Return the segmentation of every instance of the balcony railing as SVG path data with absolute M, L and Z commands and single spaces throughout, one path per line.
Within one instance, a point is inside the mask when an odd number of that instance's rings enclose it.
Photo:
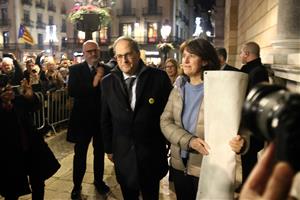
M 154 8 L 145 7 L 147 8 L 143 8 L 143 14 L 144 16 L 149 15 L 162 15 L 162 7 L 157 7 L 153 9 Z
M 117 9 L 117 16 L 136 16 L 136 9 L 134 8 L 130 9 Z
M 48 4 L 48 10 L 51 11 L 56 12 L 56 6 L 53 4 Z
M 25 5 L 30 5 L 31 7 L 32 3 L 32 0 L 22 0 L 22 3 Z
M 33 21 L 29 19 L 23 19 L 22 22 L 22 24 L 26 26 L 33 27 L 34 25 L 34 21 Z
M 57 50 L 59 49 L 57 44 L 50 45 L 46 45 L 42 43 L 32 45 L 25 43 L 2 43 L 4 44 L 0 44 L 0 51 L 14 52 L 15 54 L 18 51 L 24 51 L 24 49 L 36 50 L 41 51 L 39 50 L 52 49 L 55 51 L 59 51 Z
M 36 28 L 39 29 L 45 29 L 46 25 L 45 23 L 41 22 L 36 22 Z
M 45 7 L 45 3 L 41 1 L 37 1 L 36 3 L 36 7 L 39 8 L 44 9 Z
M 11 20 L 6 18 L 2 19 L 0 19 L 0 27 L 9 26 L 11 25 Z
M 0 4 L 4 4 L 8 3 L 8 0 L 0 0 Z

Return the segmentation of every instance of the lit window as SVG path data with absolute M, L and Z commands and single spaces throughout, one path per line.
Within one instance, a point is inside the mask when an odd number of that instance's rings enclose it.
M 100 31 L 99 32 L 100 43 L 107 43 L 108 41 L 108 27 L 101 27 Z
M 130 24 L 123 24 L 122 27 L 123 27 L 122 30 L 123 31 L 122 35 L 128 36 L 132 37 L 133 35 L 133 27 L 132 26 L 134 25 Z
M 148 23 L 148 28 L 147 32 L 148 42 L 153 43 L 155 43 L 157 41 L 158 35 L 157 23 Z

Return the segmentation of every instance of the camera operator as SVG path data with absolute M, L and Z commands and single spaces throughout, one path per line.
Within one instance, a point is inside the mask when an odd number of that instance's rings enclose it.
M 279 85 L 274 85 L 263 83 L 259 83 L 249 93 L 244 104 L 242 114 L 242 121 L 243 127 L 251 131 L 257 137 L 270 143 L 266 151 L 254 169 L 244 185 L 240 198 L 243 199 L 286 199 L 290 190 L 292 181 L 295 173 L 300 171 L 300 159 L 299 161 L 300 148 L 299 144 L 300 140 L 299 132 L 300 128 L 299 122 L 300 118 L 300 94 L 291 92 Z M 295 177 L 294 187 L 291 191 L 290 199 L 298 198 L 297 193 L 299 186 Z
M 287 199 L 289 192 L 293 179 L 295 172 L 289 163 L 285 162 L 286 161 L 281 161 L 275 164 L 274 160 L 275 156 L 275 147 L 274 143 L 270 143 L 260 160 L 258 162 L 249 176 L 242 189 L 240 196 L 241 200 L 245 199 L 260 200 L 267 200 L 271 199 L 274 200 L 278 200 Z
M 0 119 L 1 123 L 0 146 L 0 157 L 1 161 L 0 180 L 0 194 L 5 197 L 6 200 L 13 200 L 18 199 L 19 196 L 30 193 L 29 182 L 31 187 L 33 200 L 39 200 L 44 199 L 44 181 L 50 177 L 59 169 L 60 165 L 47 145 L 44 141 L 41 135 L 38 134 L 36 129 L 33 124 L 31 113 L 35 111 L 41 107 L 41 103 L 37 97 L 33 92 L 30 84 L 24 79 L 21 83 L 21 87 L 22 93 L 19 95 L 15 95 L 14 91 L 7 81 L 7 77 L 1 75 L 0 94 Z

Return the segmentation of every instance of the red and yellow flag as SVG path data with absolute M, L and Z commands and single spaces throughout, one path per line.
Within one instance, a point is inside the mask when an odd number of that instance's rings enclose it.
M 18 37 L 18 38 L 22 38 L 26 44 L 27 43 L 33 45 L 34 43 L 34 42 L 33 38 L 28 30 L 24 25 L 20 24 L 19 32 Z

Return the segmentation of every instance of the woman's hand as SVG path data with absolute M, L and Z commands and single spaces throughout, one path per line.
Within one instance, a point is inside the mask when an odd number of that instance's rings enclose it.
M 209 151 L 208 151 L 210 148 L 208 144 L 203 140 L 200 138 L 195 138 L 197 137 L 190 139 L 189 147 L 195 150 L 203 155 L 208 155 L 209 153 Z
M 239 135 L 235 136 L 229 143 L 229 144 L 232 150 L 233 151 L 238 154 L 239 154 L 241 150 L 244 145 L 244 141 L 245 142 L 243 138 Z

